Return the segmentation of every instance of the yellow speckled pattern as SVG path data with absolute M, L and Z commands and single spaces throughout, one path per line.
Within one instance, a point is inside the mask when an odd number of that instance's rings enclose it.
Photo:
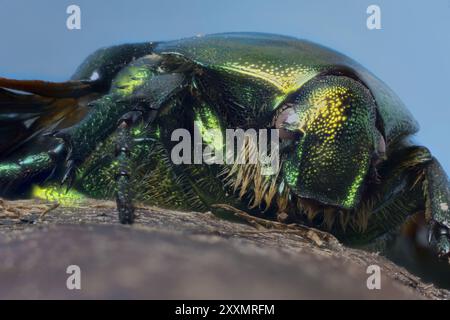
M 237 62 L 226 62 L 222 67 L 224 69 L 259 78 L 268 82 L 275 86 L 283 93 L 287 94 L 295 91 L 304 83 L 315 75 L 316 71 L 303 65 L 295 64 L 278 64 L 275 62 L 265 61 L 250 62 L 252 61 L 243 61 L 239 58 Z
M 350 107 L 350 105 L 344 102 L 350 97 L 349 89 L 342 86 L 332 86 L 334 87 L 321 88 L 314 92 L 309 102 L 312 106 L 316 106 L 316 108 L 311 108 L 309 113 L 304 114 L 313 120 L 307 122 L 306 127 L 299 128 L 301 131 L 314 132 L 327 144 L 332 142 L 336 139 L 336 135 L 341 131 L 347 119 L 344 111 Z
M 293 161 L 288 160 L 285 166 L 287 182 L 305 197 L 310 197 L 327 203 L 349 208 L 354 207 L 358 202 L 363 182 L 367 174 L 374 146 L 375 124 L 375 108 L 369 92 L 360 83 L 345 77 L 328 76 L 318 80 L 314 80 L 305 87 L 305 93 L 298 97 L 295 109 L 298 115 L 298 130 L 304 134 L 299 144 Z

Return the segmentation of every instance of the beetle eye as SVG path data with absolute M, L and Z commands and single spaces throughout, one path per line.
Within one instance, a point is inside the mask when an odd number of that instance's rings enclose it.
M 292 107 L 287 107 L 278 113 L 275 118 L 274 124 L 275 128 L 279 130 L 279 138 L 283 140 L 297 140 L 301 137 L 301 133 L 299 129 L 299 116 Z

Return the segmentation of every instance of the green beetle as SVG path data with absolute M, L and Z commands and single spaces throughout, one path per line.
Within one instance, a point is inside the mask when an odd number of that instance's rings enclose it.
M 218 211 L 217 205 L 223 204 L 269 219 L 303 223 L 328 230 L 347 243 L 370 243 L 398 230 L 410 216 L 422 215 L 429 227 L 429 239 L 441 257 L 450 253 L 449 231 L 450 223 L 448 178 L 438 162 L 425 147 L 414 144 L 410 138 L 418 129 L 417 123 L 396 95 L 382 82 L 361 66 L 344 55 L 307 41 L 284 36 L 253 33 L 226 33 L 166 42 L 123 45 L 101 49 L 86 59 L 69 82 L 55 83 L 0 78 L 0 101 L 1 141 L 0 178 L 3 194 L 9 196 L 27 195 L 34 184 L 47 185 L 60 180 L 83 194 L 99 198 L 116 197 L 121 223 L 133 223 L 133 200 L 165 207 Z M 175 164 L 170 156 L 177 143 L 171 134 L 180 127 L 190 132 L 201 131 L 204 145 L 213 145 L 215 151 L 225 152 L 225 145 L 212 136 L 207 137 L 210 128 L 225 136 L 226 129 L 278 129 L 280 141 L 280 167 L 269 175 L 263 175 L 261 164 Z M 244 143 L 245 152 L 251 153 L 251 143 Z

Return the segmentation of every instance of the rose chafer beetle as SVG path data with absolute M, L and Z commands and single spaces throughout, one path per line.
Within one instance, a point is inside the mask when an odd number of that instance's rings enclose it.
M 422 215 L 429 228 L 429 239 L 440 257 L 450 253 L 449 231 L 450 223 L 448 178 L 441 166 L 425 147 L 412 143 L 411 136 L 419 130 L 417 123 L 392 90 L 360 65 L 341 54 L 310 42 L 284 36 L 252 33 L 228 33 L 164 42 L 130 44 L 101 49 L 89 56 L 68 82 L 57 83 L 0 78 L 0 171 L 1 191 L 4 196 L 27 196 L 33 185 L 51 185 L 55 181 L 62 182 L 91 197 L 104 198 L 116 197 L 120 221 L 132 224 L 134 217 L 133 200 L 159 206 L 194 210 L 213 210 L 215 204 L 224 204 L 270 219 L 304 223 L 329 230 L 345 243 L 370 243 L 396 231 L 410 216 Z M 174 164 L 169 157 L 174 144 L 170 135 L 176 128 L 184 128 L 192 132 L 195 127 L 223 131 L 227 128 L 279 128 L 281 143 L 281 166 L 275 174 L 263 176 L 258 165 L 216 165 Z

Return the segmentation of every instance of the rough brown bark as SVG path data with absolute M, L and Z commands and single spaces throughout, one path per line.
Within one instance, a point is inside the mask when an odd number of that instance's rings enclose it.
M 448 299 L 450 292 L 423 282 L 417 277 L 377 254 L 344 247 L 331 235 L 307 228 L 270 228 L 255 220 L 252 225 L 220 219 L 209 213 L 183 212 L 146 207 L 138 208 L 136 224 L 132 227 L 118 224 L 114 202 L 92 200 L 76 206 L 64 207 L 33 200 L 0 202 L 0 298 L 128 298 L 191 299 L 203 298 L 246 299 L 297 299 L 301 298 L 324 299 L 377 299 Z M 66 267 L 73 264 L 80 266 L 82 274 L 82 290 L 68 290 L 66 286 Z M 366 284 L 368 276 L 366 268 L 374 264 L 380 266 L 382 275 L 381 290 L 368 290 Z

